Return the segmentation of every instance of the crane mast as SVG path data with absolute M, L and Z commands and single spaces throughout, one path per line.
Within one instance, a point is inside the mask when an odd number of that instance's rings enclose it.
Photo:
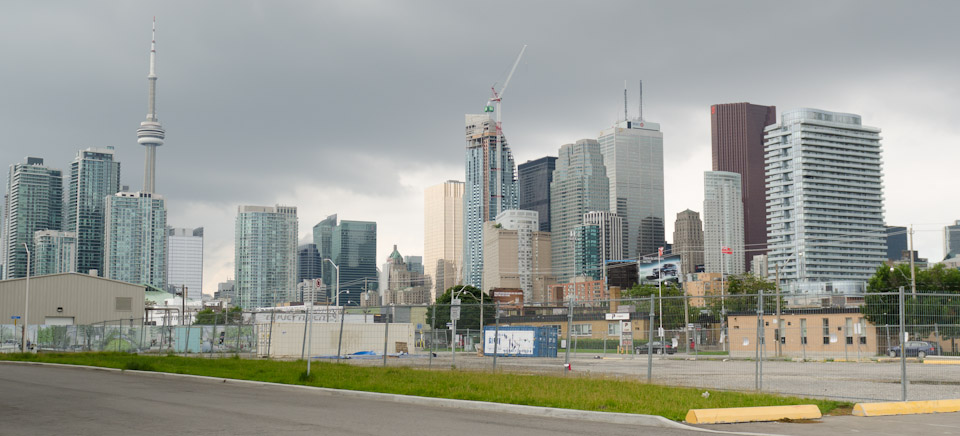
M 485 111 L 489 112 L 495 109 L 490 103 L 495 103 L 497 144 L 496 153 L 496 172 L 498 179 L 496 184 L 497 188 L 497 215 L 503 211 L 503 173 L 502 146 L 504 140 L 501 121 L 501 103 L 503 96 L 518 65 L 528 45 L 524 45 L 519 53 L 506 78 L 503 85 L 498 92 L 495 84 L 491 87 L 492 97 L 488 102 Z

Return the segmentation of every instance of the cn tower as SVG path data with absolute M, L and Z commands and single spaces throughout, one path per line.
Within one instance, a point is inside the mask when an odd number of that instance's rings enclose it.
M 143 193 L 153 193 L 155 188 L 155 178 L 156 148 L 164 143 L 165 133 L 157 117 L 156 110 L 156 83 L 157 79 L 156 70 L 156 21 L 154 16 L 153 31 L 149 61 L 148 88 L 148 113 L 145 121 L 141 122 L 137 131 L 138 143 L 146 147 L 146 154 L 144 172 Z

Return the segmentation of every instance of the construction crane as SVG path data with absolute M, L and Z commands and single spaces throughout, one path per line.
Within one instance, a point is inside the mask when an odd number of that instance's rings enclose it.
M 495 171 L 497 175 L 498 179 L 496 184 L 497 188 L 497 215 L 503 211 L 503 176 L 502 145 L 504 140 L 501 121 L 501 104 L 503 96 L 518 65 L 528 45 L 524 45 L 519 53 L 502 86 L 498 92 L 496 89 L 496 82 L 491 88 L 492 96 L 488 101 L 485 107 L 485 112 L 496 112 L 496 118 L 497 148 L 496 157 L 497 161 Z

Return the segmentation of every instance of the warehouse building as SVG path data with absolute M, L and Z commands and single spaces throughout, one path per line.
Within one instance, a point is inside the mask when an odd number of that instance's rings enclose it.
M 77 273 L 64 273 L 30 277 L 29 282 L 29 325 L 86 325 L 107 321 L 137 319 L 143 318 L 145 287 L 100 277 Z M 12 324 L 14 317 L 19 317 L 22 323 L 24 308 L 24 298 L 26 290 L 26 278 L 0 281 L 0 324 Z

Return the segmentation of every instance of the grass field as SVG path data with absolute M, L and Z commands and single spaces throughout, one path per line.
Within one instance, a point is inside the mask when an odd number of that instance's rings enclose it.
M 816 404 L 824 414 L 849 408 L 851 404 L 834 401 L 805 399 L 764 394 L 712 391 L 707 398 L 702 397 L 703 390 L 647 384 L 637 381 L 575 376 L 520 375 L 515 374 L 463 371 L 436 371 L 394 367 L 365 367 L 325 362 L 313 362 L 311 376 L 306 378 L 304 361 L 274 361 L 231 358 L 212 359 L 171 356 L 143 356 L 121 353 L 44 353 L 40 354 L 0 354 L 0 360 L 32 361 L 197 375 L 374 392 L 585 410 L 658 415 L 681 422 L 689 409 L 803 404 Z

